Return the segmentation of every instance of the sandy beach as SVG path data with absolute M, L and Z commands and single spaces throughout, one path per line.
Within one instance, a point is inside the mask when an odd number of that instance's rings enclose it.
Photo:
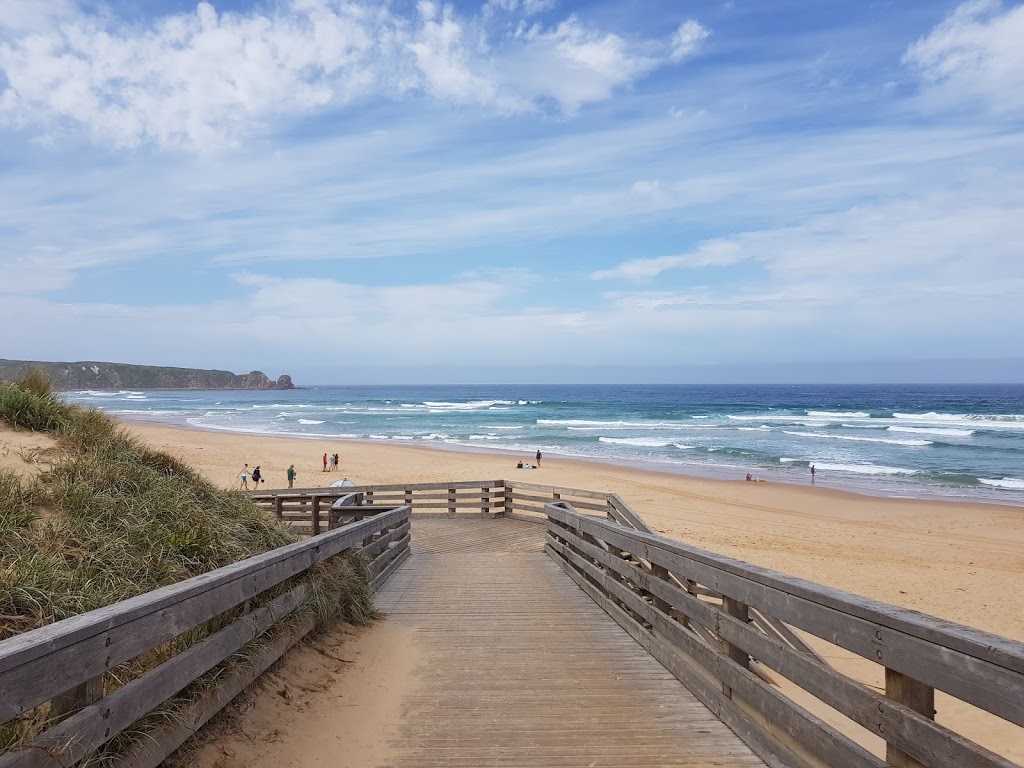
M 298 473 L 296 487 L 315 487 L 345 476 L 359 484 L 450 481 L 505 478 L 616 492 L 663 535 L 766 567 L 1024 641 L 1024 508 L 1007 506 L 867 497 L 831 489 L 823 475 L 805 487 L 764 482 L 720 481 L 545 456 L 540 469 L 517 470 L 515 456 L 435 450 L 418 447 L 241 435 L 135 423 L 128 429 L 152 445 L 184 458 L 217 485 L 236 488 L 242 464 L 259 465 L 266 481 L 262 488 L 286 487 L 286 469 L 293 462 Z M 1024 740 L 1019 729 L 959 705 L 951 707 L 960 729 L 1014 759 L 1024 759 Z M 835 656 L 832 663 L 872 684 L 879 684 L 867 664 Z M 205 752 L 204 765 L 240 765 L 226 758 L 221 745 Z M 357 663 L 333 672 L 340 677 L 362 675 L 357 644 L 352 651 Z M 339 472 L 323 473 L 321 456 L 340 453 Z M 361 714 L 371 727 L 376 716 L 369 710 Z M 334 698 L 352 693 L 340 693 L 335 687 L 323 695 Z M 236 754 L 251 734 L 229 748 Z
M 516 457 L 382 444 L 239 435 L 133 422 L 127 428 L 151 444 L 183 458 L 218 486 L 236 488 L 242 464 L 259 465 L 266 481 L 262 488 L 286 487 L 286 468 L 293 463 L 298 474 L 295 487 L 315 487 L 346 476 L 360 484 L 490 479 L 513 479 L 618 493 L 659 532 L 676 539 L 760 565 L 1018 639 L 1024 639 L 1024 597 L 1017 588 L 1024 578 L 1024 508 L 983 504 L 873 498 L 830 489 L 827 477 L 819 475 L 813 488 L 766 482 L 720 481 L 545 456 L 539 470 L 516 470 Z M 341 454 L 338 472 L 322 472 L 322 453 Z

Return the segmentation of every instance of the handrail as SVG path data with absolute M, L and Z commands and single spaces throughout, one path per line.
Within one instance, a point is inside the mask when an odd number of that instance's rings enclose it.
M 173 696 L 256 637 L 275 627 L 281 627 L 280 652 L 271 659 L 262 651 L 266 667 L 319 623 L 315 615 L 292 626 L 280 624 L 311 598 L 314 588 L 305 580 L 261 606 L 250 610 L 249 602 L 270 589 L 309 571 L 313 566 L 348 551 L 366 557 L 371 589 L 377 589 L 409 553 L 409 507 L 370 510 L 371 517 L 325 534 L 300 541 L 169 586 L 0 641 L 0 724 L 22 716 L 33 708 L 87 686 L 90 692 L 73 713 L 16 751 L 0 756 L 0 768 L 18 766 L 71 765 L 90 755 L 125 728 Z M 142 675 L 103 697 L 103 673 L 241 606 L 243 616 Z M 238 674 L 251 675 L 248 667 Z
M 799 579 L 658 536 L 579 514 L 564 502 L 548 505 L 548 552 L 579 585 L 762 756 L 789 765 L 926 766 L 1008 768 L 1012 763 L 933 720 L 936 689 L 1018 725 L 1024 725 L 1024 643 Z M 755 624 L 755 614 L 795 627 L 885 667 L 886 695 L 843 675 Z M 810 713 L 755 674 L 755 659 L 887 742 L 887 764 Z M 694 594 L 687 584 L 702 585 L 707 593 L 721 595 L 720 601 Z

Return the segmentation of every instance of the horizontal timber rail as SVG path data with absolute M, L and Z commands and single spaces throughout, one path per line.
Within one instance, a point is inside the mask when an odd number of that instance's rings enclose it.
M 582 589 L 753 748 L 770 766 L 923 766 L 950 768 L 1009 768 L 1015 764 L 934 721 L 936 689 L 1019 726 L 1024 725 L 1024 644 L 963 626 L 798 579 L 657 536 L 641 528 L 577 513 L 568 502 L 548 504 L 548 552 Z M 814 655 L 790 626 L 849 651 L 884 668 L 885 693 L 841 674 Z M 859 726 L 886 742 L 885 761 L 798 704 L 770 680 L 770 670 L 847 718 L 851 733 Z
M 403 504 L 410 507 L 415 515 L 503 517 L 542 524 L 547 520 L 545 505 L 551 501 L 564 500 L 571 502 L 575 510 L 610 518 L 631 527 L 646 524 L 614 494 L 531 483 L 501 480 L 436 483 L 395 484 L 315 488 L 262 490 L 249 493 L 249 498 L 274 512 L 276 516 L 299 530 L 316 534 L 339 523 L 338 510 L 330 511 L 342 498 L 351 497 L 362 506 Z
M 375 591 L 410 553 L 410 508 L 404 505 L 361 510 L 351 498 L 342 505 L 351 522 L 343 527 L 124 601 L 36 629 L 0 642 L 0 734 L 9 722 L 36 716 L 47 718 L 47 731 L 0 756 L 0 768 L 74 765 L 90 757 L 126 729 L 141 732 L 136 723 L 233 655 L 245 653 L 245 661 L 219 672 L 215 686 L 205 688 L 184 710 L 149 727 L 128 751 L 106 756 L 104 762 L 131 768 L 154 767 L 319 623 L 316 612 L 306 609 L 318 587 L 310 568 L 348 552 L 363 556 Z M 114 669 L 158 648 L 169 659 L 127 682 Z M 187 632 L 202 638 L 181 649 L 166 650 L 169 642 L 184 646 Z

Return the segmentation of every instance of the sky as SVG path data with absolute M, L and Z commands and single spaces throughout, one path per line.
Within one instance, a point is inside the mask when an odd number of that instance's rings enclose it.
M 291 374 L 298 383 L 856 381 L 1024 381 L 1024 3 L 1003 1 L 623 0 L 376 0 L 150 0 L 3 0 L 0 4 L 0 328 L 0 359 L 111 361 Z

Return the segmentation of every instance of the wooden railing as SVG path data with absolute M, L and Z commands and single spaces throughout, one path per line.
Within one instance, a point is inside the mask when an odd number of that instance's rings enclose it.
M 938 690 L 1016 725 L 1024 726 L 1024 644 L 984 632 L 791 577 L 654 535 L 646 526 L 603 521 L 579 513 L 562 501 L 548 504 L 548 552 L 597 603 L 772 766 L 871 767 L 924 765 L 936 768 L 1011 768 L 1015 764 L 934 721 L 934 692 Z M 815 655 L 790 626 L 842 648 L 885 668 L 884 693 L 838 672 Z M 842 715 L 854 729 L 859 726 L 885 741 L 886 759 L 876 756 L 765 680 L 770 670 Z
M 312 488 L 251 491 L 249 496 L 253 501 L 274 512 L 276 516 L 299 530 L 315 534 L 333 525 L 331 507 L 344 497 L 352 497 L 362 505 L 399 504 L 409 506 L 414 514 L 449 517 L 468 516 L 502 517 L 544 524 L 547 519 L 545 505 L 551 501 L 564 500 L 572 502 L 574 509 L 622 521 L 639 518 L 614 494 L 609 493 L 514 481 L 491 480 L 436 483 L 365 485 L 334 488 Z
M 312 610 L 294 615 L 318 589 L 313 579 L 301 579 L 313 566 L 349 551 L 362 555 L 366 560 L 373 590 L 377 589 L 409 554 L 410 511 L 407 506 L 363 510 L 347 505 L 346 514 L 371 517 L 164 588 L 28 632 L 0 642 L 0 725 L 32 714 L 35 708 L 49 706 L 48 729 L 28 743 L 0 757 L 0 768 L 75 765 L 260 636 L 261 643 L 250 651 L 244 663 L 231 667 L 187 708 L 146 733 L 130 750 L 106 761 L 125 768 L 154 767 L 319 623 Z M 110 670 L 204 625 L 229 611 L 239 611 L 240 617 L 115 690 Z M 253 608 L 262 593 L 298 576 L 299 584 Z M 111 691 L 104 696 L 105 679 Z
M 277 625 L 310 597 L 312 586 L 302 583 L 258 608 L 248 608 L 259 594 L 341 552 L 358 551 L 368 560 L 372 588 L 377 589 L 409 554 L 411 515 L 508 517 L 547 525 L 547 552 L 599 605 L 771 765 L 804 768 L 930 766 L 934 768 L 1011 768 L 1014 764 L 933 719 L 936 689 L 1018 726 L 1024 726 L 1024 644 L 780 574 L 658 536 L 637 513 L 614 494 L 515 481 L 496 480 L 261 491 L 249 495 L 286 521 L 317 534 L 309 539 L 176 585 L 0 642 L 0 725 L 50 701 L 55 723 L 34 742 L 0 758 L 0 766 L 72 766 L 260 634 Z M 315 625 L 312 618 L 289 625 L 189 708 L 112 762 L 119 766 L 155 766 Z M 242 605 L 244 616 L 102 698 L 104 672 Z M 884 668 L 885 693 L 836 671 L 808 645 L 806 637 L 819 638 Z M 789 695 L 795 687 L 842 716 L 850 727 L 834 727 Z M 884 760 L 849 736 L 857 727 L 886 743 Z

